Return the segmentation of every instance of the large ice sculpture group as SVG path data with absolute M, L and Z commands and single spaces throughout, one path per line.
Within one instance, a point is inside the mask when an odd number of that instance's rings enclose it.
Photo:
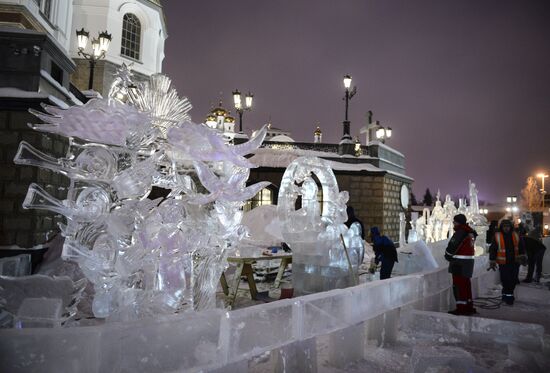
M 301 295 L 349 286 L 357 283 L 357 270 L 363 258 L 365 248 L 361 236 L 360 225 L 355 223 L 348 229 L 344 223 L 347 219 L 346 206 L 349 196 L 346 191 L 339 191 L 336 178 L 328 162 L 315 157 L 301 157 L 292 162 L 287 168 L 283 176 L 278 197 L 278 212 L 283 237 L 293 250 L 293 286 L 296 293 Z M 318 198 L 318 193 L 322 193 L 322 204 Z
M 427 243 L 445 240 L 453 235 L 453 219 L 456 214 L 464 214 L 467 218 L 468 223 L 474 228 L 480 237 L 483 237 L 488 229 L 488 222 L 485 216 L 480 212 L 478 196 L 478 191 L 474 183 L 469 180 L 469 206 L 464 198 L 459 198 L 459 207 L 457 208 L 450 195 L 446 195 L 445 201 L 442 205 L 440 198 L 440 193 L 438 192 L 435 205 L 432 211 L 426 207 L 423 211 L 423 215 L 419 217 L 417 213 L 411 214 L 411 230 L 409 231 L 408 242 L 411 243 L 419 240 L 423 240 Z M 402 223 L 400 226 L 400 237 L 404 236 L 404 231 L 405 227 Z M 476 248 L 478 252 L 482 249 L 480 246 Z
M 32 126 L 36 130 L 67 136 L 69 143 L 67 156 L 57 159 L 34 148 L 26 142 L 21 143 L 14 161 L 19 164 L 46 168 L 66 176 L 71 180 L 66 200 L 58 200 L 37 184 L 31 184 L 24 202 L 24 208 L 49 210 L 64 215 L 67 221 L 59 227 L 65 239 L 62 257 L 76 262 L 94 287 L 93 313 L 96 317 L 114 320 L 130 320 L 156 314 L 175 313 L 190 309 L 200 310 L 215 307 L 215 289 L 225 265 L 227 252 L 247 233 L 241 224 L 242 204 L 269 183 L 246 184 L 252 164 L 244 157 L 261 144 L 265 135 L 265 128 L 247 143 L 236 145 L 226 144 L 220 134 L 204 125 L 192 123 L 188 114 L 191 106 L 187 98 L 179 98 L 168 77 L 158 74 L 152 76 L 149 81 L 135 85 L 127 68 L 123 65 L 107 99 L 94 99 L 83 105 L 64 109 L 44 105 L 45 112 L 32 111 L 43 122 Z M 154 187 L 165 189 L 163 197 L 152 200 L 147 198 Z

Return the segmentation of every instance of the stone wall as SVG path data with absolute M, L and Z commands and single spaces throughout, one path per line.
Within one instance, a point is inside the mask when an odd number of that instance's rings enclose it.
M 114 76 L 119 66 L 109 61 L 100 60 L 96 64 L 94 71 L 94 76 L 93 89 L 102 94 L 103 97 L 107 97 L 111 85 L 114 80 Z M 90 69 L 89 61 L 82 59 L 75 59 L 76 67 L 75 71 L 71 76 L 71 83 L 76 86 L 79 90 L 83 91 L 88 90 Z M 148 80 L 148 77 L 140 73 L 133 71 L 135 83 Z
M 377 226 L 384 230 L 383 212 L 384 208 L 383 197 L 383 175 L 372 175 L 357 173 L 343 173 L 335 172 L 340 190 L 345 190 L 349 192 L 350 199 L 348 205 L 353 207 L 356 215 L 363 223 L 366 230 L 373 226 Z
M 29 184 L 35 182 L 42 186 L 52 195 L 57 198 L 64 199 L 66 195 L 65 189 L 68 185 L 68 179 L 61 175 L 50 171 L 29 166 L 19 166 L 14 164 L 13 159 L 21 140 L 26 141 L 38 149 L 55 157 L 64 156 L 67 150 L 67 141 L 63 137 L 41 133 L 28 128 L 27 123 L 36 123 L 37 119 L 25 110 L 2 110 L 0 114 L 0 227 L 0 246 L 9 245 L 17 245 L 21 247 L 31 247 L 46 241 L 57 228 L 57 223 L 62 222 L 62 217 L 42 210 L 26 210 L 22 208 L 22 203 L 26 195 Z

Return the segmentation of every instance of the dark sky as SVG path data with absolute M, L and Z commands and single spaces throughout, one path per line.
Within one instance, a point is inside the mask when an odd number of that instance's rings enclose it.
M 194 105 L 192 113 L 194 121 L 201 121 L 220 96 L 229 104 L 232 89 L 251 90 L 255 96 L 254 110 L 245 114 L 245 130 L 257 129 L 271 117 L 273 125 L 291 131 L 296 140 L 311 141 L 317 122 L 322 127 L 325 142 L 337 142 L 341 136 L 344 105 L 342 75 L 351 74 L 358 89 L 350 107 L 353 135 L 358 135 L 368 110 L 373 110 L 375 119 L 395 129 L 390 144 L 407 156 L 407 173 L 415 178 L 414 191 L 420 199 L 426 187 L 452 194 L 467 193 L 468 178 L 476 181 L 482 198 L 499 202 L 508 194 L 518 194 L 527 176 L 544 168 L 550 172 L 550 6 L 549 0 L 399 0 L 273 0 L 269 1 L 247 0 L 218 1 L 206 0 L 165 0 L 163 4 L 167 19 L 168 33 L 164 70 L 173 80 L 180 94 L 188 96 Z

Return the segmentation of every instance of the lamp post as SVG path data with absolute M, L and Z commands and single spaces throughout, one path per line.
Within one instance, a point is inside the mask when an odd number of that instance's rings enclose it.
M 356 94 L 357 90 L 355 85 L 351 91 L 350 90 L 352 81 L 352 77 L 349 75 L 345 75 L 343 79 L 345 90 L 345 98 L 344 96 L 345 104 L 345 118 L 343 124 L 343 135 L 342 140 L 347 139 L 351 140 L 350 129 L 350 122 L 348 118 L 349 106 L 349 102 L 354 95 Z
M 545 186 L 545 177 L 546 179 L 549 175 L 544 173 L 541 173 L 537 174 L 537 177 L 541 178 L 542 182 L 542 186 L 541 190 L 542 196 L 542 207 L 544 210 L 545 204 L 545 193 L 546 195 Z
M 380 126 L 376 131 L 376 138 L 383 143 L 385 143 L 386 140 L 391 138 L 392 134 L 392 130 L 391 127 L 384 127 Z
M 239 116 L 239 132 L 243 134 L 243 115 L 244 111 L 250 111 L 252 107 L 253 95 L 249 92 L 245 95 L 244 100 L 244 106 L 243 103 L 242 96 L 240 90 L 234 90 L 233 93 L 234 105 L 237 112 Z
M 92 39 L 91 43 L 92 51 L 90 54 L 85 52 L 89 39 L 89 32 L 83 28 L 76 31 L 77 37 L 78 55 L 82 56 L 89 61 L 90 67 L 90 71 L 88 89 L 93 89 L 94 69 L 97 61 L 104 58 L 109 47 L 112 37 L 107 31 L 100 32 L 97 38 Z

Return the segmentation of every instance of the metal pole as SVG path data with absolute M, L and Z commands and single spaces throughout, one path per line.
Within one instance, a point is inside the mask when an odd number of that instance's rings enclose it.
M 348 270 L 351 278 L 354 283 L 353 285 L 357 285 L 359 284 L 359 280 L 357 275 L 355 274 L 347 248 L 342 234 L 340 234 L 340 237 L 344 250 L 348 265 Z
M 545 184 L 544 186 L 545 181 L 545 177 L 543 174 L 542 179 L 542 206 L 543 210 L 545 206 Z
M 93 57 L 89 60 L 90 64 L 90 69 L 89 82 L 88 89 L 91 90 L 93 89 L 94 72 L 95 64 L 95 60 Z
M 349 98 L 349 89 L 346 89 L 345 96 L 345 121 L 348 121 L 348 116 Z
M 243 110 L 238 110 L 239 116 L 239 132 L 241 133 L 243 132 L 243 128 L 242 124 L 243 120 Z

